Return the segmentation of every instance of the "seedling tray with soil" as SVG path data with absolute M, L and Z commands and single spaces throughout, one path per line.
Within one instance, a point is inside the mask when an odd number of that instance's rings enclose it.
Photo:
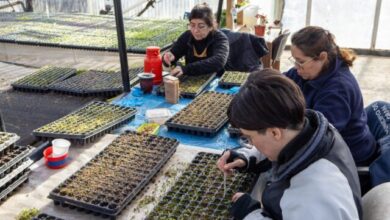
M 50 86 L 50 89 L 56 92 L 68 94 L 72 95 L 85 96 L 89 96 L 93 95 L 98 96 L 114 96 L 123 92 L 123 87 L 122 80 L 120 72 L 108 72 L 91 70 L 81 74 L 70 78 L 66 80 L 56 83 Z M 137 74 L 144 71 L 142 67 L 140 68 L 134 68 L 129 70 L 129 74 L 130 86 L 133 86 L 139 82 Z
M 176 114 L 165 123 L 167 126 L 169 131 L 177 131 L 196 135 L 213 136 L 221 129 L 228 120 L 226 112 L 229 105 L 234 95 L 214 92 L 205 92 L 196 98 L 187 106 Z
M 237 86 L 241 86 L 244 82 L 245 83 L 249 75 L 250 74 L 246 72 L 230 71 L 226 71 L 221 78 L 219 82 L 219 86 L 223 88 L 229 88 Z
M 21 138 L 17 135 L 18 134 L 5 132 L 0 132 L 0 152 L 2 151 L 14 143 L 18 140 Z
M 33 150 L 32 148 L 23 146 L 18 146 L 12 145 L 1 152 L 0 159 L 0 179 L 4 177 L 6 174 L 10 173 L 13 169 L 18 167 L 22 162 Z
M 12 84 L 12 87 L 17 90 L 32 92 L 49 92 L 49 86 L 54 83 L 61 81 L 72 76 L 76 74 L 76 69 L 70 68 L 58 67 L 50 66 L 46 66 L 36 71 L 36 72 L 21 79 Z
M 231 199 L 235 192 L 250 192 L 252 189 L 257 179 L 256 174 L 242 173 L 235 172 L 232 176 L 227 176 L 226 181 L 226 191 L 224 194 L 224 174 L 215 166 L 220 155 L 216 154 L 206 153 L 201 152 L 194 158 L 192 162 L 176 182 L 174 186 L 168 192 L 148 216 L 147 219 L 151 220 L 158 219 L 234 219 L 229 215 L 228 210 L 231 205 Z
M 38 137 L 49 139 L 58 138 L 63 138 L 68 139 L 76 143 L 84 144 L 94 140 L 96 138 L 118 127 L 134 118 L 136 112 L 135 108 L 120 106 L 104 102 L 100 102 L 94 101 L 79 109 L 55 121 L 34 130 L 32 134 Z
M 8 196 L 12 194 L 12 192 L 16 190 L 17 188 L 18 187 L 23 184 L 23 183 L 28 181 L 28 178 L 31 171 L 29 169 L 25 169 L 24 171 L 20 173 L 15 177 L 10 180 L 7 184 L 1 187 L 0 188 L 0 201 L 4 201 Z
M 62 183 L 50 193 L 49 198 L 53 199 L 56 205 L 70 206 L 91 211 L 95 214 L 101 214 L 105 217 L 110 217 L 115 218 L 135 197 L 148 183 L 174 153 L 178 145 L 178 141 L 174 139 L 139 133 L 129 131 L 116 139 L 106 148 L 96 156 L 77 172 Z
M 207 85 L 214 79 L 215 79 L 216 75 L 215 73 L 211 73 L 213 74 L 192 75 L 185 75 L 179 78 L 180 82 L 179 87 L 180 92 L 180 96 L 184 98 L 194 98 L 203 92 Z M 164 97 L 165 93 L 164 84 L 161 84 L 157 89 L 157 94 L 159 95 L 163 95 Z

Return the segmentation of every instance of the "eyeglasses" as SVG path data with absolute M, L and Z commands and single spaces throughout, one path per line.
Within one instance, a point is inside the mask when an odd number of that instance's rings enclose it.
M 303 66 L 308 63 L 314 60 L 314 57 L 310 58 L 310 59 L 303 62 L 299 62 L 292 56 L 287 59 L 295 66 L 299 68 L 303 69 Z
M 189 29 L 193 30 L 197 29 L 201 31 L 207 28 L 208 27 L 207 25 L 202 23 L 198 24 L 198 25 L 193 23 L 189 23 L 188 26 Z

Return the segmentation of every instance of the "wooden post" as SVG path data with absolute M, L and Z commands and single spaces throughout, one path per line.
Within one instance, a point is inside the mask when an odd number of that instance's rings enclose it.
M 241 11 L 237 14 L 237 19 L 236 24 L 239 25 L 243 25 L 243 14 L 244 16 L 243 10 Z M 243 2 L 245 0 L 237 0 L 237 4 L 239 4 Z
M 226 27 L 229 29 L 233 29 L 233 20 L 231 11 L 232 9 L 232 4 L 234 0 L 227 0 L 226 15 Z

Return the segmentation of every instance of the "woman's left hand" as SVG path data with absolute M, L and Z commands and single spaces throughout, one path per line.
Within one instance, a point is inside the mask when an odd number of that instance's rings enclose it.
M 238 192 L 234 194 L 232 198 L 232 202 L 234 203 L 235 202 L 243 195 L 244 195 L 244 193 Z
M 179 66 L 175 67 L 172 71 L 171 69 L 171 75 L 175 76 L 176 77 L 181 77 L 179 76 L 183 75 L 183 71 L 181 67 Z

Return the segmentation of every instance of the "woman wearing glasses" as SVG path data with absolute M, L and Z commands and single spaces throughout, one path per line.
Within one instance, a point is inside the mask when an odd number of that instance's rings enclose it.
M 166 52 L 163 56 L 163 62 L 165 66 L 174 66 L 179 59 L 184 56 L 186 64 L 185 66 L 177 66 L 171 70 L 171 74 L 175 76 L 179 76 L 183 74 L 191 75 L 212 73 L 215 72 L 222 74 L 225 63 L 226 64 L 229 52 L 229 45 L 227 37 L 220 31 L 214 27 L 215 20 L 211 9 L 205 3 L 196 5 L 192 10 L 189 16 L 189 30 L 182 34 L 173 45 L 170 51 Z
M 339 48 L 334 40 L 334 36 L 329 32 L 320 27 L 309 26 L 300 30 L 292 36 L 291 56 L 289 59 L 293 63 L 295 67 L 291 69 L 285 74 L 299 85 L 306 99 L 306 107 L 321 112 L 338 130 L 349 147 L 357 165 L 367 166 L 374 160 L 377 155 L 377 149 L 375 140 L 367 125 L 367 118 L 364 108 L 362 95 L 358 84 L 349 67 L 351 66 L 356 56 L 351 50 Z

